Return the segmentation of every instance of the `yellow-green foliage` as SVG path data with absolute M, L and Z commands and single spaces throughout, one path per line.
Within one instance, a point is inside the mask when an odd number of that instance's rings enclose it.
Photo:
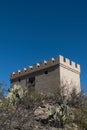
M 76 108 L 74 111 L 75 118 L 74 121 L 81 129 L 85 129 L 83 128 L 87 129 L 87 107 L 78 107 L 80 108 Z
M 21 98 L 23 97 L 23 88 L 19 85 L 14 85 L 11 89 L 10 87 L 10 92 L 6 95 L 6 99 L 8 99 L 10 103 L 11 101 L 12 103 L 18 100 L 18 97 L 15 95 L 18 95 L 20 99 Z
M 3 104 L 3 100 L 0 99 L 0 106 L 4 105 Z
M 49 122 L 52 123 L 56 123 L 57 122 L 56 126 L 57 124 L 58 126 L 58 122 L 62 125 L 64 125 L 67 119 L 67 105 L 63 104 L 59 105 L 61 106 L 54 106 L 54 105 L 49 107 L 48 109 L 49 117 L 53 117 L 51 118 L 50 118 Z

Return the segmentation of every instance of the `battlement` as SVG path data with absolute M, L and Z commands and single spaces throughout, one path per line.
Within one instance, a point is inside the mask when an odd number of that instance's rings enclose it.
M 59 64 L 63 67 L 67 69 L 71 69 L 69 70 L 73 71 L 77 73 L 80 73 L 80 65 L 72 61 L 71 60 L 60 55 L 59 58 Z
M 11 80 L 18 77 L 26 75 L 33 73 L 37 71 L 39 71 L 43 69 L 46 69 L 50 67 L 58 65 L 70 70 L 75 72 L 76 73 L 80 73 L 80 65 L 75 63 L 75 62 L 72 61 L 67 58 L 64 57 L 60 55 L 53 58 L 49 58 L 51 59 L 45 60 L 43 61 L 38 63 L 31 66 L 29 66 L 25 68 L 15 71 L 17 72 L 13 72 L 10 74 L 10 78 Z

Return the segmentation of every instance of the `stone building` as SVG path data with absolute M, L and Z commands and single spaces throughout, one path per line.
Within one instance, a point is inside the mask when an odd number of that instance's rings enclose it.
M 11 86 L 13 86 L 15 84 L 19 84 L 23 87 L 25 87 L 27 88 L 31 86 L 35 88 L 36 91 L 45 93 L 52 92 L 60 85 L 58 84 L 67 84 L 67 87 L 70 92 L 74 86 L 79 93 L 80 89 L 80 65 L 60 55 L 53 58 L 48 59 L 33 65 L 19 70 L 11 73 L 10 78 Z

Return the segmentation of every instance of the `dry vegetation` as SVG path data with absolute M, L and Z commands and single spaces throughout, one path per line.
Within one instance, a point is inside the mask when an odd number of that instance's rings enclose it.
M 41 95 L 35 92 L 33 87 L 31 87 L 27 90 L 24 91 L 20 86 L 16 86 L 9 90 L 10 92 L 6 95 L 8 96 L 4 96 L 2 87 L 1 86 L 0 93 L 0 130 L 59 130 L 57 129 L 62 130 L 87 130 L 87 108 L 86 99 L 87 97 L 83 97 L 81 94 L 81 93 L 77 95 L 75 90 L 74 88 L 72 92 L 69 97 L 68 99 L 64 92 L 63 93 L 64 86 L 60 87 L 58 87 L 55 93 L 51 95 Z

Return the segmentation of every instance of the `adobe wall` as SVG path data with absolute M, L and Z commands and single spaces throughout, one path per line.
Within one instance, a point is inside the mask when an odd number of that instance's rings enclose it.
M 47 60 L 45 60 L 39 63 L 32 65 L 34 66 L 29 66 L 20 70 L 16 71 L 17 72 L 12 72 L 10 76 L 11 86 L 15 84 L 19 84 L 23 87 L 28 87 L 28 83 L 27 82 L 31 77 L 35 77 L 35 87 L 36 91 L 39 91 L 44 93 L 45 92 L 53 92 L 53 89 L 54 91 L 57 86 L 58 88 L 59 83 L 67 84 L 65 83 L 69 84 L 69 91 L 71 91 L 75 85 L 76 88 L 78 92 L 79 90 L 80 92 L 80 65 L 75 63 L 75 62 L 69 60 L 69 59 L 62 57 L 64 56 L 58 55 L 60 56 L 57 56 L 53 58 L 51 58 Z M 46 72 L 48 73 L 45 73 Z
M 39 92 L 45 93 L 52 92 L 56 89 L 57 86 L 58 88 L 59 78 L 59 68 L 58 70 L 59 66 L 58 65 L 54 65 L 54 66 L 40 70 L 41 71 L 34 72 L 30 74 L 23 76 L 21 76 L 12 80 L 11 81 L 11 86 L 15 85 L 13 84 L 18 84 L 16 85 L 20 84 L 23 88 L 25 85 L 26 89 L 28 87 L 28 83 L 27 82 L 29 78 L 34 77 L 35 77 L 35 90 Z M 21 79 L 20 83 L 19 80 L 19 79 Z
M 59 74 L 59 66 L 57 65 L 55 66 L 53 66 L 47 69 L 40 71 L 38 75 L 36 75 L 36 86 L 35 86 L 37 91 L 40 92 L 44 93 L 48 93 L 51 92 L 51 93 L 56 90 L 56 89 L 58 86 L 58 84 L 60 80 L 59 77 L 60 79 Z M 49 74 L 45 74 L 45 71 L 49 72 L 47 73 Z
M 54 89 L 54 87 L 58 86 L 59 78 L 58 60 L 58 57 L 54 58 L 56 59 L 52 58 L 48 59 L 47 61 L 45 60 L 39 63 L 35 64 L 32 66 L 27 67 L 12 73 L 11 74 L 10 78 L 11 84 L 12 87 L 15 84 L 19 84 L 23 87 L 26 86 L 24 87 L 28 87 L 28 86 L 27 82 L 29 78 L 34 77 L 35 77 L 35 87 L 36 91 L 43 92 L 52 92 Z M 47 74 L 44 73 L 47 71 Z M 19 80 L 19 79 L 21 79 L 20 83 Z
M 81 91 L 80 84 L 80 65 L 75 63 L 75 62 L 69 60 L 69 59 L 62 57 L 64 56 L 59 56 L 59 61 L 60 67 L 59 68 L 60 74 L 60 78 L 61 84 L 66 84 L 67 86 L 68 92 L 71 92 L 74 87 L 77 91 L 77 92 Z

